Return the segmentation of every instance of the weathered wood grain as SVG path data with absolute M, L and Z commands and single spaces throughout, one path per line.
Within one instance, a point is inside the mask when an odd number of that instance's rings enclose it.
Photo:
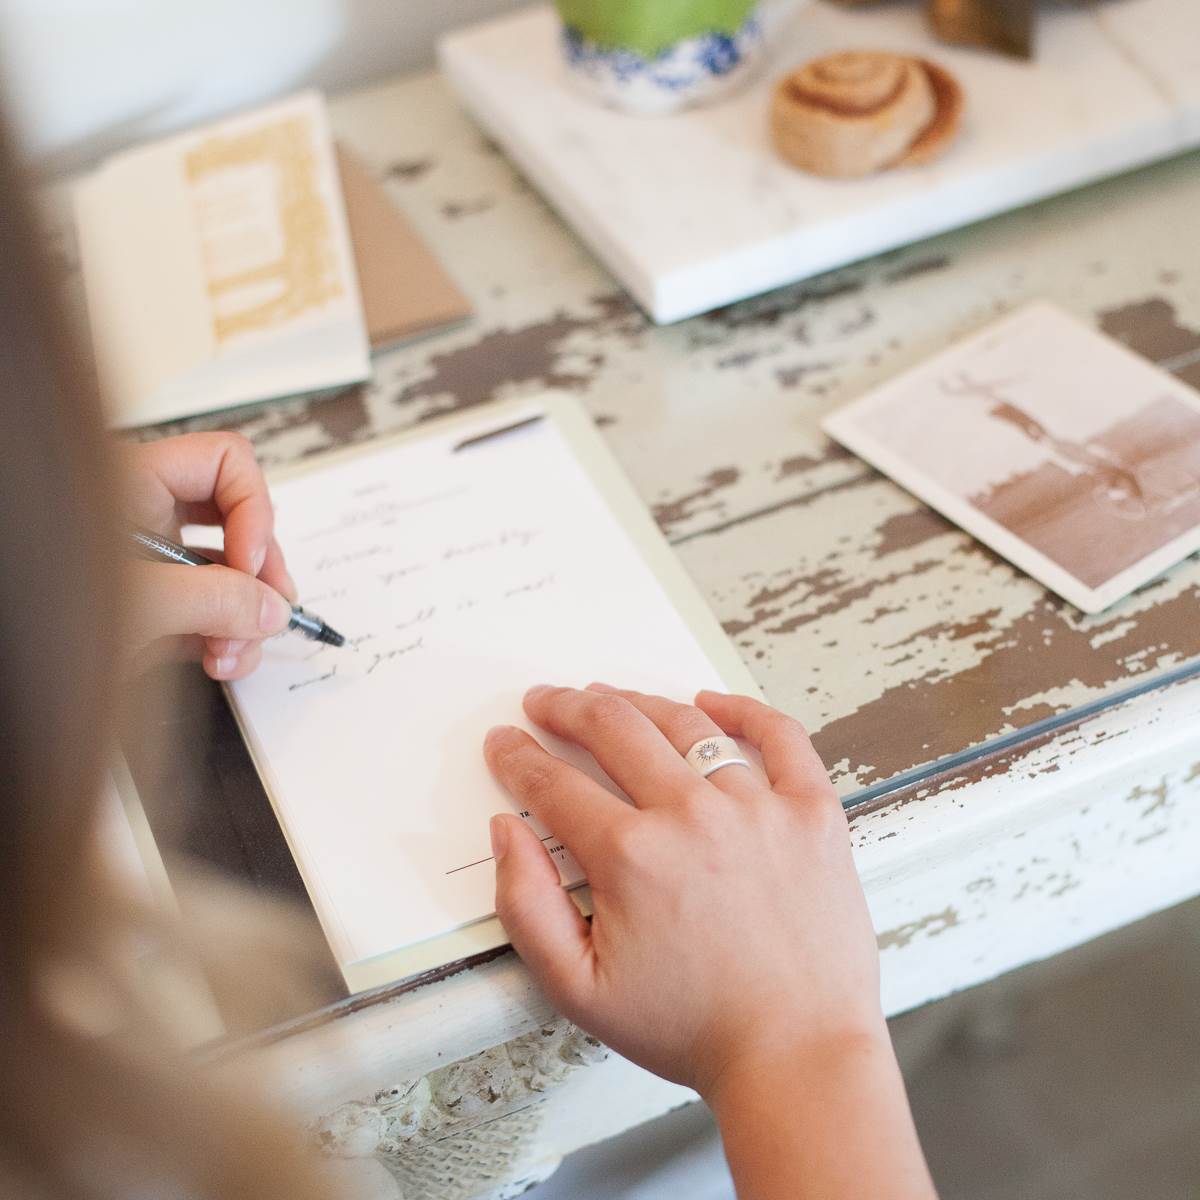
M 478 308 L 474 323 L 400 348 L 379 359 L 371 383 L 336 396 L 266 405 L 147 433 L 230 425 L 246 432 L 269 465 L 402 429 L 454 408 L 557 386 L 581 398 L 773 701 L 805 720 L 845 793 L 1124 687 L 1200 655 L 1200 562 L 1185 563 L 1105 615 L 1085 619 L 818 433 L 820 418 L 831 408 L 1025 300 L 1045 296 L 1084 317 L 1188 381 L 1200 385 L 1200 263 L 1186 241 L 1200 198 L 1200 156 L 1168 163 L 665 329 L 650 325 L 526 184 L 458 112 L 433 76 L 365 91 L 335 104 L 334 121 L 445 260 Z M 1200 756 L 1192 730 L 1198 686 L 1184 683 L 902 791 L 853 821 L 850 834 L 878 932 L 886 1009 L 895 1013 L 1061 949 L 1195 892 Z M 535 1030 L 554 1016 L 513 954 L 501 953 L 468 969 L 450 969 L 317 1012 L 259 1039 L 255 1052 L 287 1101 L 310 1117 Z M 680 1102 L 680 1093 L 617 1059 L 573 1073 L 539 1115 L 531 1152 L 557 1155 Z
M 253 438 L 264 461 L 274 464 L 405 427 L 452 409 L 553 386 L 576 393 L 588 408 L 773 701 L 807 722 L 844 793 L 1088 700 L 1114 693 L 1133 680 L 1200 654 L 1200 562 L 1188 562 L 1100 617 L 1085 618 L 819 434 L 818 422 L 829 409 L 1025 300 L 1047 296 L 1189 381 L 1200 384 L 1200 269 L 1179 236 L 1200 206 L 1200 157 L 1185 158 L 669 327 L 655 327 L 630 303 L 518 174 L 453 106 L 435 78 L 423 76 L 361 94 L 334 106 L 338 132 L 364 156 L 470 293 L 479 315 L 469 326 L 413 343 L 379 358 L 371 384 L 340 395 L 178 423 L 171 430 L 233 424 Z

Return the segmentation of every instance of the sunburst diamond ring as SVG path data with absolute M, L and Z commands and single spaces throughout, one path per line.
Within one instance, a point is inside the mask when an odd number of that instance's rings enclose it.
M 698 741 L 686 752 L 685 759 L 702 777 L 707 777 L 721 768 L 730 765 L 751 765 L 744 757 L 736 741 L 728 737 L 721 736 L 706 738 Z

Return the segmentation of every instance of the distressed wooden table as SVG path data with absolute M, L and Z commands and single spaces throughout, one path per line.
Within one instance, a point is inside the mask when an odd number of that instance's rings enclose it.
M 1200 747 L 1194 729 L 1200 686 L 1185 670 L 1200 654 L 1200 563 L 1192 559 L 1101 617 L 1084 618 L 819 434 L 824 412 L 1008 309 L 1039 295 L 1070 309 L 1200 387 L 1200 264 L 1191 233 L 1200 203 L 1200 157 L 1186 157 L 664 329 L 650 324 L 533 191 L 459 111 L 437 76 L 423 75 L 347 97 L 333 105 L 335 128 L 368 162 L 473 298 L 476 320 L 380 357 L 369 386 L 329 398 L 270 405 L 153 432 L 232 425 L 250 436 L 267 465 L 382 435 L 453 409 L 550 387 L 571 390 L 587 407 L 773 702 L 806 722 L 852 809 L 852 840 L 877 927 L 887 1010 L 897 1013 L 1055 952 L 1200 891 Z M 556 1019 L 512 953 L 335 1005 L 272 1031 L 252 1047 L 285 1096 L 318 1128 L 335 1168 L 383 1194 L 446 1198 L 514 1194 L 551 1171 L 560 1156 L 690 1098 L 610 1055 Z M 195 786 L 223 788 L 237 804 L 257 786 L 233 739 L 216 740 L 221 751 L 187 767 Z M 1001 749 L 888 791 L 899 775 L 1005 735 Z

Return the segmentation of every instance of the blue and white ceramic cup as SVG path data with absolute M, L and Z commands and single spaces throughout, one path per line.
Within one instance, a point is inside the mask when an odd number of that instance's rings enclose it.
M 637 115 L 663 115 L 718 99 L 750 80 L 764 54 L 765 44 L 762 3 L 751 3 L 736 28 L 692 33 L 664 46 L 648 51 L 597 39 L 570 21 L 569 4 L 559 5 L 564 17 L 561 37 L 568 77 L 575 86 L 600 103 Z

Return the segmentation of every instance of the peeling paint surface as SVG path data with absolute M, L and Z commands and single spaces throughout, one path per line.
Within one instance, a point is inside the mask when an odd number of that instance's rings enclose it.
M 958 775 L 932 779 L 851 822 L 852 842 L 879 939 L 886 1008 L 894 1012 L 1061 950 L 1194 895 L 1200 886 L 1200 765 L 1197 760 L 1195 683 L 1165 687 L 1143 702 L 1106 709 L 1073 730 L 1021 745 L 1010 753 L 975 763 Z
M 908 946 L 916 936 L 934 937 L 958 924 L 958 913 L 952 906 L 876 935 L 880 951 Z
M 173 424 L 145 435 L 230 426 L 245 431 L 268 466 L 397 432 L 458 408 L 557 387 L 584 404 L 771 700 L 806 723 L 844 793 L 1116 692 L 1200 655 L 1200 560 L 1182 564 L 1106 614 L 1085 619 L 818 432 L 827 411 L 1034 297 L 1057 302 L 1194 385 L 1200 385 L 1200 262 L 1186 240 L 1200 206 L 1200 156 L 1185 157 L 665 328 L 653 327 L 430 75 L 375 88 L 334 103 L 333 124 L 439 254 L 477 308 L 475 321 L 388 351 L 365 386 Z M 901 790 L 852 818 L 850 837 L 878 937 L 884 1010 L 894 1014 L 1062 950 L 1188 896 L 1200 889 L 1200 756 L 1194 683 L 1156 690 L 1153 702 L 1112 707 L 1075 728 L 1021 738 L 1019 745 Z M 514 954 L 498 952 L 338 1004 L 266 1036 L 291 1096 L 350 1154 L 387 1148 L 406 1170 L 426 1140 L 460 1176 L 457 1122 L 470 1124 L 471 1147 L 558 1110 L 575 1109 L 583 1143 L 681 1102 L 618 1060 L 563 1074 L 551 1103 L 521 1109 L 525 1086 L 541 1095 L 542 1059 L 481 1052 L 500 1043 L 536 1048 L 553 1015 Z M 66 288 L 79 294 L 68 237 L 56 249 Z M 375 1071 L 379 1095 L 358 1105 L 365 1067 Z
M 1183 256 L 1180 236 L 1200 209 L 1200 156 L 1184 157 L 667 327 L 653 327 L 516 171 L 461 114 L 435 76 L 419 76 L 346 98 L 333 105 L 333 123 L 439 254 L 475 304 L 476 320 L 381 354 L 369 384 L 331 397 L 290 401 L 174 424 L 156 433 L 232 425 L 249 435 L 268 466 L 389 433 L 469 405 L 556 388 L 572 393 L 595 415 L 615 453 L 768 695 L 807 725 L 844 794 L 1098 698 L 1200 655 L 1200 560 L 1187 561 L 1104 614 L 1086 618 L 819 433 L 826 412 L 1024 302 L 1046 297 L 1192 383 L 1200 386 L 1200 273 Z

